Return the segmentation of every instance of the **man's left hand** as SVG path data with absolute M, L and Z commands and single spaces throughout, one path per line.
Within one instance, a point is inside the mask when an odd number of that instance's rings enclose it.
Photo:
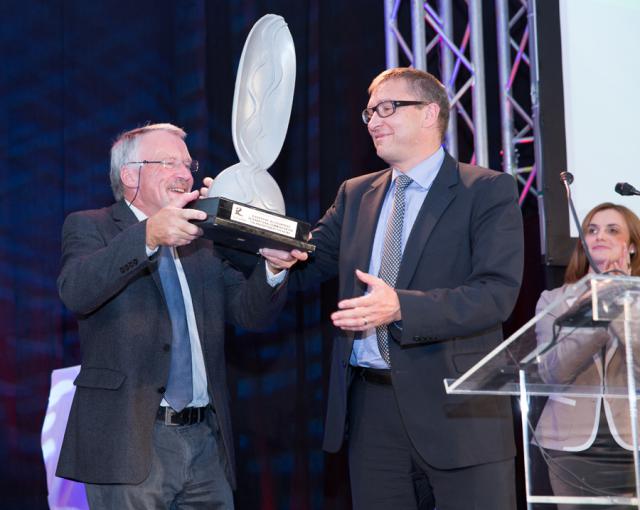
M 288 252 L 283 250 L 279 250 L 266 248 L 262 248 L 259 252 L 265 259 L 271 272 L 277 274 L 284 269 L 288 269 L 299 261 L 306 261 L 308 258 L 308 253 L 295 249 Z M 213 184 L 213 180 L 210 176 L 203 179 L 203 186 L 199 189 L 200 198 L 207 198 L 210 189 Z
M 199 190 L 199 198 L 208 198 L 209 189 L 210 189 L 213 184 L 213 178 L 209 177 L 205 177 L 203 180 L 203 185 Z
M 382 280 L 370 274 L 356 270 L 356 275 L 360 281 L 368 285 L 369 293 L 365 296 L 343 300 L 338 303 L 339 310 L 330 315 L 335 327 L 350 331 L 365 331 L 374 327 L 401 320 L 400 302 L 396 291 Z
M 308 253 L 295 249 L 288 252 L 283 250 L 279 250 L 267 248 L 262 248 L 259 252 L 265 259 L 269 268 L 273 274 L 277 274 L 284 269 L 288 269 L 299 261 L 306 261 L 308 258 Z

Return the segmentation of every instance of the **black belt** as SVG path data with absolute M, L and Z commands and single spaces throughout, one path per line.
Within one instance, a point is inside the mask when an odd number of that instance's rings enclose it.
M 176 411 L 169 407 L 160 406 L 158 410 L 157 415 L 157 420 L 161 421 L 168 426 L 177 426 L 192 425 L 200 422 L 204 420 L 206 416 L 206 412 L 209 408 L 209 406 L 201 407 L 188 407 L 179 412 Z
M 355 373 L 363 380 L 372 383 L 382 385 L 392 385 L 391 370 L 387 369 L 380 369 L 357 366 L 354 367 Z

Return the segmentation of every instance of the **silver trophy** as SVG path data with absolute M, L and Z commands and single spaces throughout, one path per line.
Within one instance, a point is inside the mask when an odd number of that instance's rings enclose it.
M 310 224 L 285 216 L 284 200 L 278 184 L 267 171 L 279 155 L 286 135 L 292 107 L 296 69 L 294 42 L 286 23 L 281 16 L 267 14 L 257 21 L 247 37 L 240 60 L 235 86 L 232 119 L 232 138 L 240 162 L 224 170 L 215 178 L 207 198 L 198 200 L 189 206 L 207 212 L 207 219 L 196 223 L 203 228 L 206 237 L 235 248 L 251 251 L 264 247 L 312 251 L 316 248 L 308 243 Z

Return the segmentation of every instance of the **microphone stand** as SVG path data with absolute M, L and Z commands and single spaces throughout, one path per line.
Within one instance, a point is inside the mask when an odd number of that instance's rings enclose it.
M 561 328 L 599 327 L 608 328 L 610 320 L 602 320 L 594 321 L 592 315 L 592 306 L 591 291 L 589 290 L 582 295 L 579 296 L 570 308 L 565 312 L 554 320 L 553 327 L 553 332 L 551 341 L 540 354 L 543 354 L 557 344 L 560 334 Z M 571 196 L 570 184 L 574 181 L 571 173 L 567 172 L 562 172 L 559 177 L 563 182 L 565 187 L 570 208 L 574 221 L 578 229 L 579 237 L 588 262 L 593 271 L 598 274 L 603 274 L 594 262 L 589 251 Z M 627 183 L 618 183 L 614 191 L 625 195 L 640 194 L 637 190 Z M 609 296 L 617 294 L 619 285 L 615 282 L 609 282 L 612 284 L 601 289 L 600 294 Z
M 560 178 L 564 184 L 568 201 L 575 225 L 577 227 L 579 238 L 581 243 L 590 267 L 597 274 L 601 274 L 600 270 L 594 262 L 592 258 L 582 231 L 582 228 L 575 209 L 572 199 L 570 185 L 574 179 L 572 174 L 566 171 L 560 173 Z
M 553 325 L 553 335 L 551 341 L 541 354 L 549 350 L 557 343 L 561 327 L 607 327 L 608 321 L 593 321 L 591 315 L 591 306 L 590 291 L 587 291 L 584 295 L 580 296 L 572 306 L 564 313 L 556 318 Z M 572 200 L 570 185 L 574 179 L 572 174 L 566 171 L 560 173 L 560 177 L 565 187 L 567 198 L 574 222 L 578 230 L 579 238 L 589 265 L 596 274 L 602 273 L 593 260 L 586 242 L 583 231 Z

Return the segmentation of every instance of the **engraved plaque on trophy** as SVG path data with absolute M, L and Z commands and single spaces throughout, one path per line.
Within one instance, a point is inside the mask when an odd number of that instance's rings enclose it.
M 309 241 L 310 224 L 286 216 L 283 196 L 275 180 L 267 171 L 279 154 L 285 139 L 292 107 L 296 69 L 294 43 L 283 17 L 269 14 L 258 20 L 247 37 L 240 61 L 235 86 L 232 119 L 232 137 L 240 162 L 222 171 L 215 179 L 209 191 L 209 197 L 192 202 L 189 206 L 207 212 L 207 219 L 197 223 L 204 231 L 204 236 L 234 248 L 253 252 L 262 247 L 290 250 L 294 248 L 311 252 L 316 248 Z

